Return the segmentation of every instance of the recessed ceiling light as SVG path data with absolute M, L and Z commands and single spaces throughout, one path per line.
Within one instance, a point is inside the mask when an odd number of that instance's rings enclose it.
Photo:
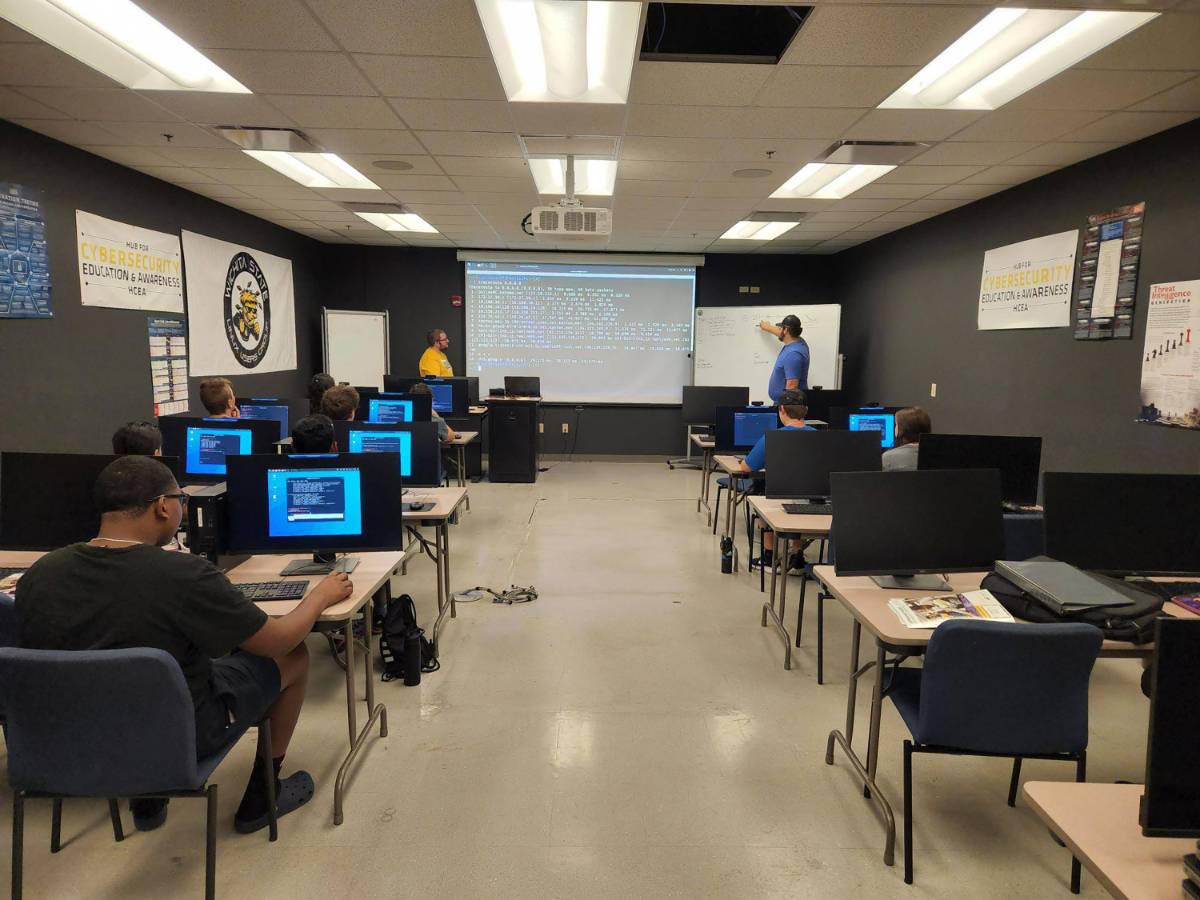
M 306 187 L 315 188 L 380 189 L 376 185 L 334 153 L 294 153 L 281 151 L 244 150 L 243 152 Z
M 251 93 L 248 89 L 186 42 L 129 0 L 0 0 L 0 16 L 87 65 L 130 88 L 142 90 L 172 90 L 241 93 Z
M 731 173 L 734 178 L 753 179 L 767 177 L 773 174 L 773 170 L 762 168 L 745 168 L 736 170 Z
M 1159 13 L 1003 8 L 994 10 L 880 104 L 880 108 L 947 109 L 996 109 L 1155 18 Z
M 474 0 L 508 100 L 528 102 L 623 103 L 627 100 L 641 23 L 642 3 L 618 0 Z
M 576 158 L 574 193 L 578 195 L 603 196 L 613 196 L 617 166 L 617 160 Z M 527 160 L 539 194 L 564 194 L 566 190 L 566 161 L 564 157 L 537 157 Z
M 769 196 L 773 199 L 794 199 L 801 198 L 824 199 L 841 199 L 851 194 L 895 168 L 890 165 L 853 165 L 818 163 L 806 164 L 783 185 Z
M 743 220 L 738 222 L 720 236 L 719 240 L 743 240 L 766 241 L 773 240 L 798 225 L 799 221 L 765 221 Z
M 356 211 L 356 215 L 385 231 L 394 232 L 404 232 L 437 233 L 437 229 L 428 223 L 420 216 L 414 213 L 383 213 L 361 212 Z
M 414 168 L 413 164 L 403 160 L 381 159 L 372 162 L 372 166 L 381 170 L 394 171 L 408 171 Z

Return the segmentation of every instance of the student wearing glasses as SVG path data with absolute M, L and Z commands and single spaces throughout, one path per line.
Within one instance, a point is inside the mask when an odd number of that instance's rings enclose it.
M 419 376 L 424 377 L 454 377 L 453 368 L 446 354 L 450 342 L 447 333 L 442 329 L 433 329 L 427 335 L 428 346 L 419 359 Z

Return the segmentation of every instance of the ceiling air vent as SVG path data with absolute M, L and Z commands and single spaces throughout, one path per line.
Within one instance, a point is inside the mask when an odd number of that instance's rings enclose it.
M 756 5 L 692 3 L 649 3 L 640 54 L 640 60 L 648 61 L 777 64 L 812 10 L 812 6 L 792 5 Z

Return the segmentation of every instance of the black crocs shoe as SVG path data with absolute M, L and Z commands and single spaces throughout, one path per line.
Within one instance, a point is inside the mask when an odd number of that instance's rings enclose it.
M 129 800 L 130 810 L 132 814 L 135 828 L 139 831 L 145 832 L 152 831 L 162 826 L 166 822 L 169 798 L 141 798 Z
M 276 792 L 276 817 L 280 818 L 306 804 L 314 796 L 315 788 L 312 776 L 305 771 L 298 771 L 289 777 L 277 781 Z M 234 818 L 235 831 L 242 834 L 249 834 L 265 828 L 270 823 L 265 811 L 262 815 L 252 819 Z

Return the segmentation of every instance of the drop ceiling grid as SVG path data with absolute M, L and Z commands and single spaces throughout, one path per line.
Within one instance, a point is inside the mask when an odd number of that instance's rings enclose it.
M 1141 4 L 1139 9 L 1189 9 L 1164 16 L 995 112 L 876 110 L 878 102 L 986 13 L 991 2 L 904 3 L 817 0 L 813 13 L 777 67 L 636 63 L 628 105 L 507 104 L 471 0 L 264 0 L 249 6 L 230 0 L 185 5 L 175 0 L 140 0 L 142 6 L 254 90 L 252 96 L 132 92 L 3 22 L 0 28 L 0 116 L 322 240 L 404 243 L 392 234 L 351 227 L 344 236 L 328 230 L 350 223 L 339 206 L 356 192 L 308 190 L 249 160 L 201 126 L 231 122 L 298 127 L 357 166 L 382 189 L 358 195 L 372 201 L 405 203 L 447 233 L 420 245 L 530 246 L 518 223 L 539 198 L 520 155 L 519 131 L 614 134 L 624 139 L 615 198 L 585 198 L 614 209 L 613 245 L 627 246 L 633 233 L 657 249 L 745 250 L 714 239 L 740 217 L 760 209 L 811 214 L 786 242 L 800 252 L 828 252 L 958 206 L 1200 115 L 1200 10 L 1171 0 Z M 898 170 L 843 201 L 771 201 L 768 194 L 835 140 L 847 138 L 928 140 L 932 147 Z M 1043 2 L 1039 6 L 1129 8 L 1119 2 Z M 414 165 L 405 172 L 376 169 L 372 162 L 393 157 Z M 770 170 L 761 180 L 736 179 L 733 172 L 746 167 Z

